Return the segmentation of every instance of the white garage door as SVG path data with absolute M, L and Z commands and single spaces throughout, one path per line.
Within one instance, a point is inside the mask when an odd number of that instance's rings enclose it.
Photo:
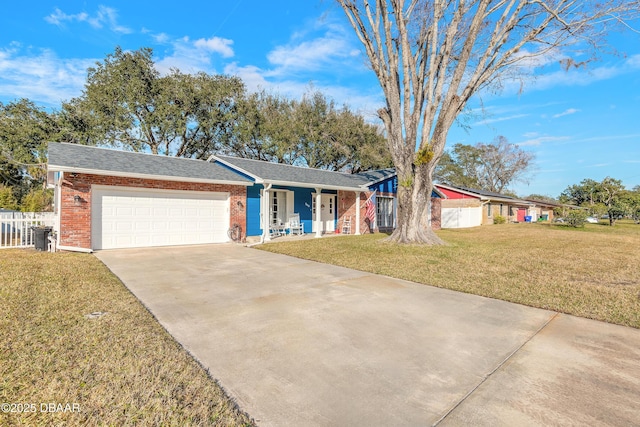
M 482 207 L 468 207 L 464 208 L 460 207 L 461 208 L 441 208 L 441 228 L 464 228 L 480 226 L 482 223 Z
M 215 243 L 228 241 L 227 231 L 229 227 L 229 193 L 135 189 L 116 187 L 105 187 L 93 186 L 92 191 L 92 249 L 103 249 Z

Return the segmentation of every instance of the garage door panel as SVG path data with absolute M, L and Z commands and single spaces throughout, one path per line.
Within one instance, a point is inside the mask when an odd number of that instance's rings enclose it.
M 92 236 L 94 249 L 158 246 L 226 242 L 228 238 L 226 232 L 229 226 L 229 193 L 214 193 L 183 191 L 155 190 L 142 190 L 121 188 L 99 187 L 93 190 L 92 205 Z
M 464 208 L 458 207 L 460 208 L 441 208 L 441 228 L 464 228 L 480 226 L 482 222 L 482 207 L 468 207 Z

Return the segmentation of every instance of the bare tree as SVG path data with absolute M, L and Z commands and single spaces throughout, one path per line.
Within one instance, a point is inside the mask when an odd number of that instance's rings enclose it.
M 492 143 L 479 143 L 474 146 L 457 143 L 453 147 L 451 151 L 444 153 L 434 172 L 434 180 L 448 184 L 485 190 L 500 193 L 506 190 L 510 184 L 517 182 L 527 182 L 526 176 L 530 170 L 535 157 L 533 153 L 525 151 L 516 145 L 510 143 L 505 136 L 497 136 Z
M 638 15 L 640 0 L 337 0 L 361 42 L 386 98 L 386 105 L 378 111 L 387 131 L 388 143 L 398 175 L 398 204 L 397 227 L 389 239 L 394 242 L 438 244 L 442 242 L 427 225 L 433 170 L 443 153 L 448 131 L 473 95 L 490 86 L 498 87 L 509 79 L 525 75 L 537 61 L 563 53 L 563 49 L 570 46 L 589 50 L 587 58 L 594 58 L 595 49 L 601 46 L 606 32 L 614 26 L 624 26 L 625 21 Z M 568 66 L 583 64 L 570 57 L 565 57 L 562 62 Z
M 526 175 L 530 170 L 535 157 L 533 153 L 525 151 L 516 145 L 511 143 L 503 136 L 498 136 L 493 143 L 486 144 L 481 143 L 476 146 L 481 152 L 479 168 L 477 170 L 479 180 L 483 188 L 499 193 L 504 191 L 511 184 L 517 182 L 527 182 Z

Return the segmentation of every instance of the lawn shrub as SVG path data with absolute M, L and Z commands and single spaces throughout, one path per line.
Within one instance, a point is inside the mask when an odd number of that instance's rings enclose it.
M 588 212 L 584 210 L 579 209 L 575 209 L 570 211 L 566 217 L 567 223 L 572 226 L 577 228 L 580 227 L 584 227 L 584 225 L 588 216 Z
M 494 224 L 505 224 L 506 222 L 506 217 L 505 217 L 501 215 L 495 215 L 493 220 Z

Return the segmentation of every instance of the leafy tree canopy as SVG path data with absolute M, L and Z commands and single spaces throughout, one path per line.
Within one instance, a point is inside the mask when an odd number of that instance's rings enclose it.
M 605 213 L 608 215 L 610 225 L 613 226 L 618 218 L 629 215 L 633 216 L 635 210 L 640 209 L 640 197 L 636 197 L 636 192 L 626 190 L 621 180 L 615 179 L 610 177 L 606 177 L 600 182 L 590 179 L 583 179 L 580 184 L 568 186 L 561 194 L 559 198 L 563 203 L 568 203 L 588 208 L 590 213 L 595 216 L 599 216 Z

